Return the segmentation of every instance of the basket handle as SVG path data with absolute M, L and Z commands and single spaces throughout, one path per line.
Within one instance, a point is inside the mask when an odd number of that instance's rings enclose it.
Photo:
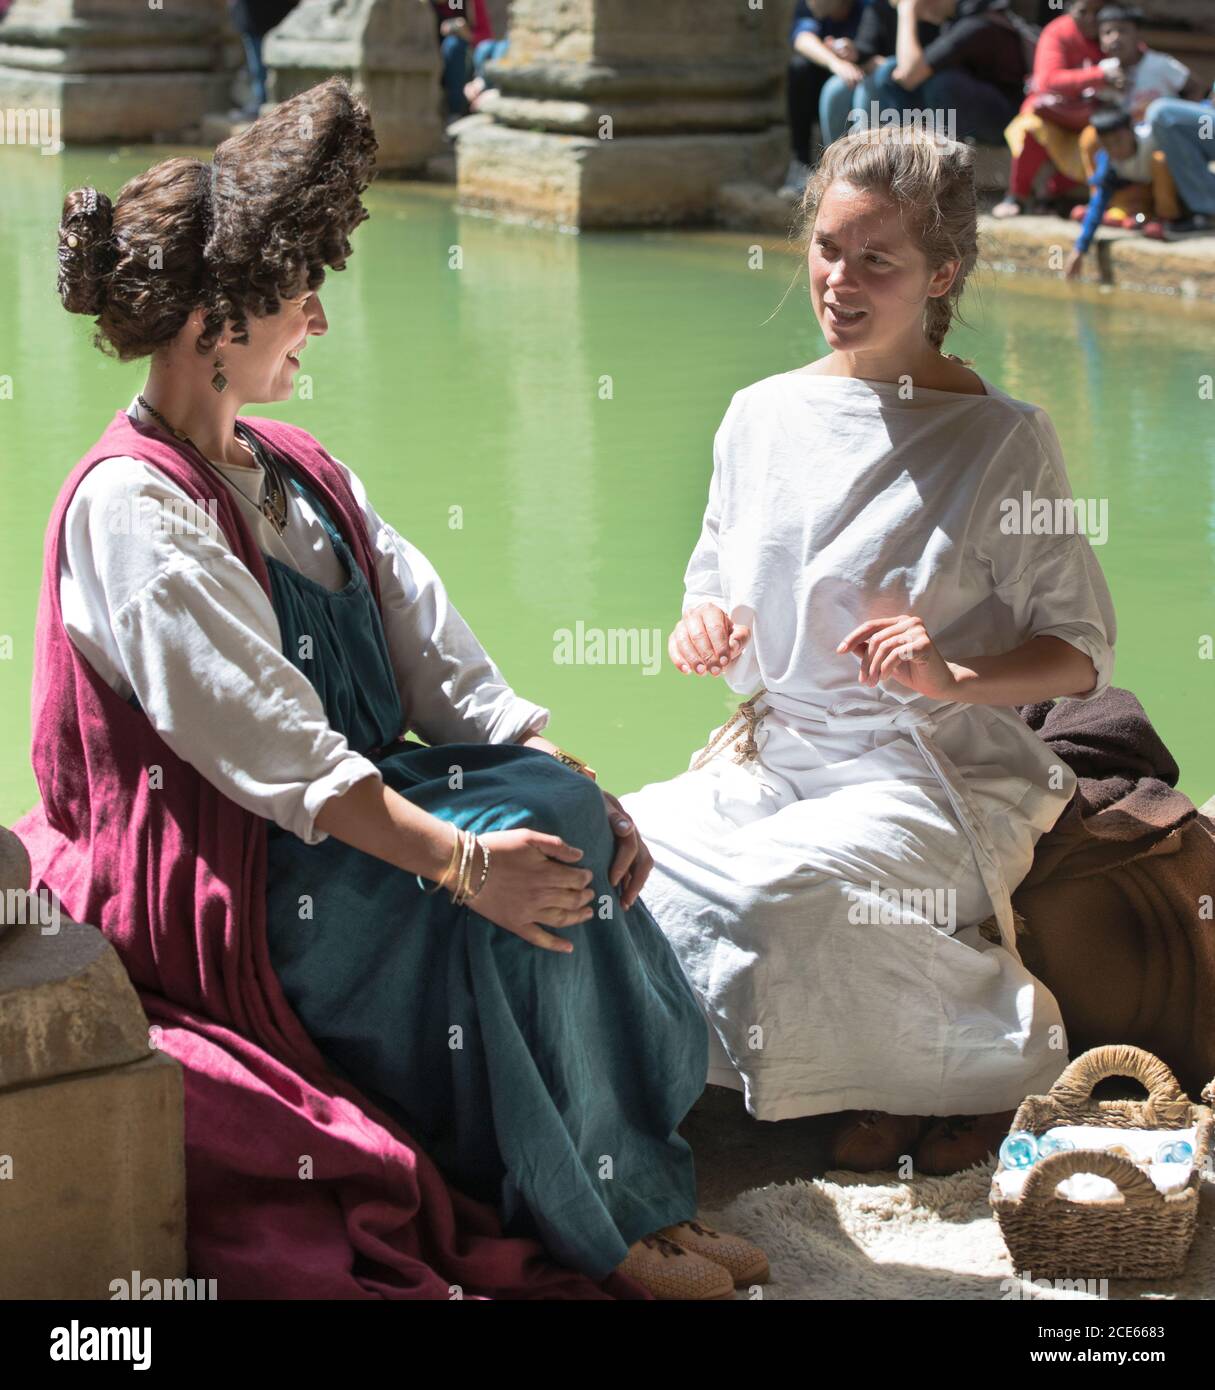
M 1022 1191 L 1022 1202 L 1047 1202 L 1056 1197 L 1055 1189 L 1062 1180 L 1076 1173 L 1093 1173 L 1113 1181 L 1128 1202 L 1139 1205 L 1157 1201 L 1163 1202 L 1164 1197 L 1146 1173 L 1134 1163 L 1124 1157 L 1101 1150 L 1078 1150 L 1055 1152 L 1033 1165 Z
M 1173 1073 L 1165 1063 L 1147 1051 L 1130 1045 L 1110 1045 L 1091 1049 L 1069 1064 L 1048 1093 L 1065 1109 L 1086 1105 L 1091 1102 L 1093 1089 L 1100 1081 L 1113 1076 L 1125 1076 L 1139 1081 L 1148 1092 L 1148 1105 L 1185 1103 L 1185 1097 Z

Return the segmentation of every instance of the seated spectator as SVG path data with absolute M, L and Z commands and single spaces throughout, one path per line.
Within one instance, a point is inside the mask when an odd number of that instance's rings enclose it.
M 833 75 L 851 84 L 857 83 L 865 76 L 857 61 L 855 38 L 864 12 L 871 0 L 798 0 L 794 10 L 790 39 L 792 54 L 788 67 L 787 88 L 788 114 L 792 145 L 792 155 L 782 192 L 801 195 L 810 173 L 812 129 L 824 86 Z
M 1084 257 L 1099 226 L 1178 221 L 1181 215 L 1176 185 L 1150 125 L 1134 122 L 1129 110 L 1112 108 L 1096 113 L 1081 137 L 1081 148 L 1092 193 L 1087 207 L 1073 210 L 1083 219 L 1081 231 L 1064 267 L 1068 279 L 1078 276 Z
M 244 106 L 229 113 L 232 119 L 254 121 L 267 100 L 267 72 L 262 54 L 264 37 L 285 18 L 295 6 L 298 0 L 228 0 L 229 16 L 242 41 L 250 87 L 249 97 Z
M 1169 240 L 1215 231 L 1215 175 L 1211 172 L 1210 163 L 1215 160 L 1215 112 L 1210 101 L 1193 102 L 1161 97 L 1147 108 L 1146 119 L 1157 148 L 1166 160 L 1179 195 L 1188 213 L 1177 220 L 1165 223 L 1165 237 Z
M 493 33 L 484 0 L 458 0 L 454 3 L 446 3 L 442 0 L 422 0 L 431 5 L 436 17 L 442 64 L 442 80 L 448 115 L 453 118 L 467 114 L 470 105 L 465 93 L 466 86 L 475 75 L 474 52 L 489 52 L 481 47 L 493 41 Z
M 884 114 L 888 109 L 903 113 L 913 110 L 943 112 L 957 127 L 943 132 L 956 138 L 996 144 L 1020 107 L 1029 66 L 1022 28 L 1010 15 L 1007 0 L 898 0 L 896 54 L 875 74 L 875 97 Z M 919 20 L 943 24 L 940 35 L 925 47 L 916 32 Z
M 474 76 L 464 89 L 464 93 L 470 112 L 479 110 L 486 96 L 496 90 L 490 84 L 486 70 L 489 63 L 504 57 L 509 49 L 509 38 L 483 40 L 474 48 L 472 57 L 473 61 Z
M 1020 111 L 1004 133 L 1013 156 L 1007 197 L 992 210 L 995 216 L 1005 218 L 1021 214 L 1032 197 L 1038 173 L 1051 166 L 1054 170 L 1046 189 L 1047 198 L 1061 196 L 1069 186 L 1084 183 L 1085 173 L 1079 149 L 1080 134 L 1094 112 L 1097 89 L 1107 87 L 1106 73 L 1099 65 L 1103 56 L 1098 37 L 1098 14 L 1106 0 L 1070 0 L 1067 11 L 1044 26 L 1037 45 L 1029 91 Z
M 860 80 L 854 80 L 854 75 L 832 74 L 826 81 L 819 102 L 819 118 L 822 142 L 827 145 L 868 122 L 852 112 L 868 113 L 875 98 L 873 78 L 877 71 L 895 52 L 897 33 L 897 13 L 890 0 L 870 0 L 862 12 L 855 40 L 856 62 L 862 73 Z M 921 47 L 927 46 L 939 33 L 938 25 L 919 22 L 917 32 Z
M 1201 100 L 1205 95 L 1203 84 L 1184 64 L 1174 57 L 1148 48 L 1140 37 L 1141 13 L 1123 5 L 1106 5 L 1098 13 L 1099 40 L 1103 55 L 1100 65 L 1106 76 L 1106 85 L 1098 94 L 1101 99 L 1128 109 L 1134 122 L 1142 122 L 1151 103 L 1163 97 L 1181 97 L 1187 100 Z

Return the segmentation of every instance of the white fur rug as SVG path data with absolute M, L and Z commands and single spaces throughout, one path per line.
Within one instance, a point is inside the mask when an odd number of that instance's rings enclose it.
M 703 1213 L 708 1223 L 746 1236 L 767 1251 L 772 1269 L 772 1282 L 762 1287 L 761 1297 L 788 1300 L 903 1299 L 929 1300 L 1096 1299 L 1104 1295 L 1096 1281 L 1089 1289 L 1042 1287 L 1032 1271 L 1015 1271 L 987 1199 L 994 1162 L 949 1177 L 900 1180 L 893 1175 L 834 1173 L 823 1179 L 797 1181 L 744 1192 L 721 1211 Z M 1215 1299 L 1215 1176 L 1205 1175 L 1197 1230 L 1182 1277 L 1166 1281 L 1109 1281 L 1105 1296 L 1114 1299 Z

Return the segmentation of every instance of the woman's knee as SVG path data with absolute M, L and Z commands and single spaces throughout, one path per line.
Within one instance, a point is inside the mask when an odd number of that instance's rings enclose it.
M 535 775 L 523 795 L 524 812 L 519 824 L 546 834 L 557 835 L 568 843 L 583 850 L 589 861 L 612 839 L 603 793 L 596 783 L 584 775 L 549 759 L 551 766 L 542 765 L 543 770 L 533 769 Z

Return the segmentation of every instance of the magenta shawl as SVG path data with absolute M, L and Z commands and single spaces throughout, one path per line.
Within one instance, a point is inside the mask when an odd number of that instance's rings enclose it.
M 199 462 L 120 410 L 62 487 L 48 525 L 36 635 L 32 754 L 42 802 L 15 827 L 33 861 L 33 887 L 55 891 L 69 917 L 98 926 L 117 949 L 157 1030 L 155 1043 L 184 1067 L 189 1262 L 191 1275 L 217 1279 L 220 1298 L 450 1298 L 452 1285 L 472 1296 L 586 1298 L 646 1296 L 633 1282 L 615 1275 L 601 1286 L 552 1264 L 536 1242 L 503 1237 L 495 1212 L 453 1190 L 397 1123 L 330 1071 L 287 1003 L 269 963 L 265 922 L 266 822 L 234 804 L 167 747 L 144 715 L 112 690 L 81 655 L 64 630 L 59 601 L 60 546 L 65 512 L 81 479 L 99 461 L 118 454 L 146 459 L 195 499 L 215 500 L 218 524 L 236 555 L 270 593 L 265 561 L 229 493 Z M 293 425 L 253 418 L 244 422 L 293 461 L 334 518 L 380 602 L 376 570 L 362 515 L 339 466 L 309 433 Z M 150 786 L 152 767 L 163 769 L 160 787 Z M 312 1176 L 300 1176 L 307 1155 Z

